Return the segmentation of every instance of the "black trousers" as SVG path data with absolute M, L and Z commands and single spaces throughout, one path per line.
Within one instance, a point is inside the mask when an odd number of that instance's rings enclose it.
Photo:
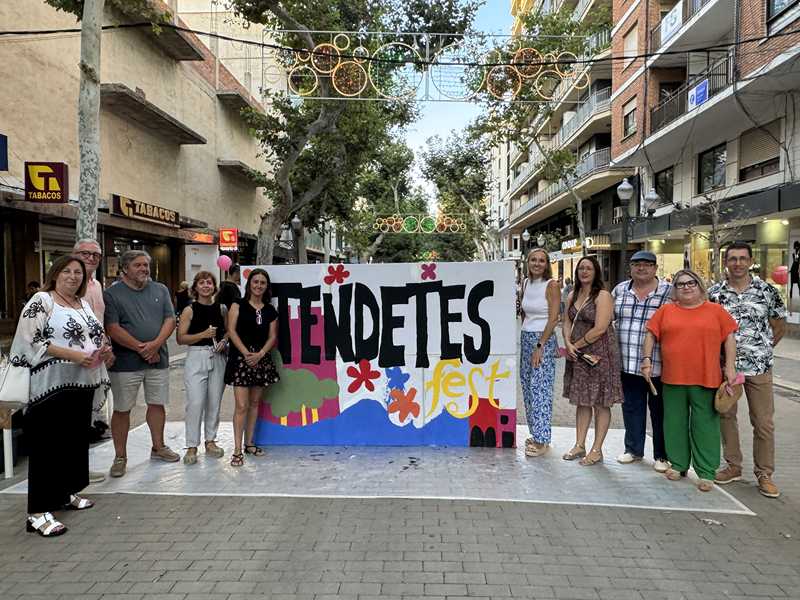
M 61 391 L 30 407 L 25 414 L 24 433 L 29 452 L 28 473 L 28 513 L 39 513 L 59 510 L 69 502 L 69 497 L 88 486 L 89 454 L 89 437 L 86 425 L 91 415 L 94 390 L 74 389 Z

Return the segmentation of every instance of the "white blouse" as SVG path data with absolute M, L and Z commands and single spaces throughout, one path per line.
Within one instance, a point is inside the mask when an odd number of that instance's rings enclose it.
M 71 361 L 50 356 L 46 351 L 50 345 L 82 351 L 90 354 L 102 346 L 105 333 L 102 325 L 95 317 L 88 303 L 81 298 L 81 309 L 59 306 L 47 292 L 37 292 L 27 303 L 20 318 L 11 348 L 9 361 L 14 365 L 30 367 L 31 372 L 30 389 L 30 404 L 42 400 L 57 391 L 65 389 L 96 389 L 102 386 L 106 393 L 110 386 L 108 374 L 104 363 L 95 368 L 83 367 Z

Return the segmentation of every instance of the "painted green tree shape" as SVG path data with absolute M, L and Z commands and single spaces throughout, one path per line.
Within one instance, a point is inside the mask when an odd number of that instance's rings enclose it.
M 287 425 L 289 413 L 300 413 L 302 426 L 319 421 L 318 410 L 326 399 L 337 398 L 339 394 L 339 386 L 335 379 L 318 379 L 316 375 L 307 369 L 284 369 L 280 356 L 275 354 L 275 363 L 280 375 L 280 381 L 270 386 L 264 393 L 264 400 L 271 405 L 272 414 L 280 419 L 282 425 Z

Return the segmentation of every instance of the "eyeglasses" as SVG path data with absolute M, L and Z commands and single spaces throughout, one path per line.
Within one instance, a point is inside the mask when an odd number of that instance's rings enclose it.
M 698 282 L 692 278 L 691 280 L 687 280 L 674 283 L 675 287 L 679 289 L 684 289 L 682 288 L 691 289 L 698 287 Z
M 87 259 L 91 258 L 95 260 L 99 260 L 102 258 L 102 254 L 98 252 L 82 251 L 78 251 L 76 254 L 83 258 Z

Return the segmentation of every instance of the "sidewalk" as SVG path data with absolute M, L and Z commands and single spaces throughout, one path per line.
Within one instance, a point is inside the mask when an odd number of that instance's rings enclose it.
M 773 370 L 774 376 L 774 384 L 777 386 L 800 395 L 800 355 L 800 339 L 790 338 L 784 337 L 775 349 L 775 365 Z

